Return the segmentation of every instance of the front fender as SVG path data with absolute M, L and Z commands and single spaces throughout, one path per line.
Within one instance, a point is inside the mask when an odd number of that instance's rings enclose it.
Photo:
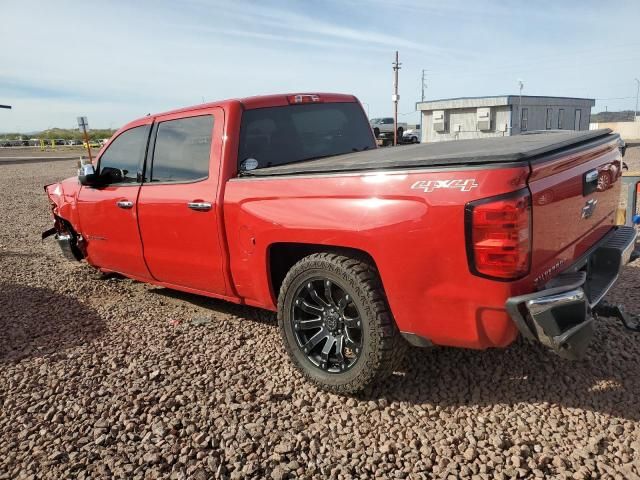
M 77 200 L 81 187 L 76 177 L 71 177 L 60 182 L 47 185 L 44 188 L 52 209 L 52 214 L 65 220 L 73 227 L 76 232 L 80 233 L 80 224 L 77 212 Z

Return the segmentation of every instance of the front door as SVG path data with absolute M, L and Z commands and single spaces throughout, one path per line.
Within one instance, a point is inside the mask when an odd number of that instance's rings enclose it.
M 575 112 L 574 126 L 574 130 L 580 130 L 581 118 L 581 109 L 576 109 Z
M 216 210 L 224 118 L 222 108 L 211 108 L 188 113 L 174 114 L 157 117 L 151 137 L 148 167 L 138 201 L 139 223 L 146 263 L 152 276 L 160 282 L 221 295 L 226 293 L 219 226 L 220 219 Z
M 137 201 L 141 183 L 140 173 L 144 160 L 152 118 L 144 119 L 145 124 L 140 124 L 120 133 L 109 145 L 97 160 L 97 173 L 107 179 L 107 185 L 99 188 L 83 186 L 80 191 L 77 204 L 78 212 L 82 234 L 86 240 L 88 262 L 105 270 L 113 271 L 142 278 L 149 277 L 144 261 L 141 242 L 137 222 Z

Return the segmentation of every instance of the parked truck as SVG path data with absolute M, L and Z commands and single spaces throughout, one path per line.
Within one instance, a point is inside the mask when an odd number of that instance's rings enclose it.
M 393 141 L 394 135 L 394 119 L 391 117 L 386 117 L 382 118 L 375 118 L 370 120 L 370 124 L 377 139 L 388 140 Z M 397 122 L 397 141 L 400 142 L 403 140 L 403 135 L 407 128 L 407 124 L 402 122 Z
M 355 393 L 392 372 L 406 344 L 425 347 L 435 345 L 479 349 L 507 347 L 520 334 L 567 358 L 581 357 L 592 338 L 598 315 L 616 316 L 633 329 L 632 321 L 616 306 L 604 304 L 602 299 L 615 282 L 622 267 L 634 257 L 636 230 L 613 224 L 620 190 L 621 155 L 616 136 L 607 130 L 545 133 L 379 149 L 360 102 L 351 95 L 314 93 L 255 97 L 222 101 L 143 117 L 121 128 L 101 151 L 93 165 L 85 165 L 78 176 L 45 187 L 55 225 L 42 236 L 54 235 L 68 259 L 83 260 L 103 272 L 115 272 L 140 281 L 275 311 L 283 343 L 293 364 L 311 381 L 330 391 Z M 609 175 L 606 187 L 599 181 L 601 171 Z

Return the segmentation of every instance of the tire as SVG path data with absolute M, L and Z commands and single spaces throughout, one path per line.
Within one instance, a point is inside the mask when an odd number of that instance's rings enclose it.
M 418 138 L 414 136 L 412 136 L 411 139 L 411 143 L 418 143 Z
M 294 265 L 287 274 L 283 282 L 278 299 L 278 322 L 282 339 L 291 361 L 306 379 L 324 390 L 343 394 L 359 392 L 378 382 L 393 372 L 402 358 L 405 346 L 393 319 L 376 269 L 368 262 L 332 253 L 317 253 L 304 258 Z M 326 336 L 314 344 L 314 338 Z M 314 345 L 305 352 L 304 345 Z M 311 290 L 317 292 L 315 297 L 310 294 Z M 314 327 L 300 325 L 306 322 Z
M 403 127 L 399 127 L 397 130 L 397 135 L 398 143 L 401 143 L 403 136 L 403 131 L 404 133 Z
M 376 139 L 379 138 L 380 134 L 380 131 L 378 127 L 376 127 L 375 129 L 374 127 L 373 133 L 374 131 L 374 135 Z

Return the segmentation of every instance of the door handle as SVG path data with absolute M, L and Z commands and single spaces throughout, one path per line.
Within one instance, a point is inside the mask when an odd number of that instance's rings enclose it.
M 130 201 L 124 200 L 120 201 L 119 201 L 116 203 L 119 208 L 127 209 L 131 209 L 133 207 L 134 203 Z
M 193 202 L 188 202 L 187 205 L 190 209 L 198 211 L 206 211 L 211 210 L 212 206 L 210 202 L 204 202 L 197 201 Z

